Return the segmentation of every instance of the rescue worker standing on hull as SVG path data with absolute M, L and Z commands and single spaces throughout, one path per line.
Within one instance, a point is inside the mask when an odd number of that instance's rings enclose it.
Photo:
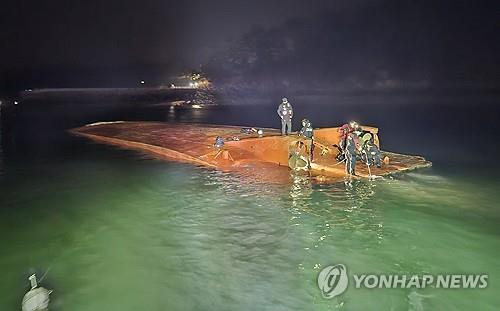
M 288 102 L 287 98 L 283 98 L 281 103 L 278 108 L 277 112 L 281 119 L 282 125 L 282 135 L 287 135 L 291 133 L 291 129 L 292 127 L 291 123 L 293 115 L 293 110 L 292 105 Z
M 338 130 L 338 131 L 340 135 L 339 145 L 337 146 L 339 149 L 339 153 L 337 157 L 337 161 L 341 162 L 341 161 L 345 160 L 345 150 L 347 142 L 347 138 L 349 134 L 353 133 L 360 128 L 356 121 L 350 121 L 350 122 L 341 126 Z
M 344 151 L 345 161 L 346 161 L 345 165 L 346 171 L 347 174 L 355 176 L 356 175 L 355 171 L 356 163 L 357 150 L 359 149 L 359 139 L 357 135 L 353 132 L 346 134 Z

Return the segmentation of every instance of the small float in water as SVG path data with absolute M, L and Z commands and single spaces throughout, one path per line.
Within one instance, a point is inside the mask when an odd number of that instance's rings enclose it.
M 307 164 L 307 172 L 313 179 L 324 182 L 334 182 L 342 180 L 347 176 L 343 163 L 336 160 L 340 150 L 335 147 L 339 144 L 341 137 L 337 127 L 314 129 L 314 140 L 313 163 L 307 163 L 307 155 L 300 149 L 308 144 L 305 139 L 296 135 L 282 136 L 279 130 L 263 128 L 259 129 L 230 126 L 218 126 L 214 125 L 148 122 L 129 122 L 120 121 L 96 123 L 70 130 L 72 134 L 88 138 L 97 142 L 140 151 L 161 158 L 229 171 L 237 172 L 265 180 L 284 181 L 289 179 L 289 170 L 303 168 Z M 381 167 L 369 166 L 358 160 L 355 178 L 368 178 L 387 175 L 432 166 L 431 162 L 420 156 L 398 154 L 393 152 L 381 151 L 382 156 L 385 160 Z M 377 127 L 362 126 L 362 130 L 372 134 L 374 143 L 380 147 Z M 214 147 L 217 136 L 224 143 Z
M 28 278 L 31 284 L 31 288 L 24 296 L 22 302 L 22 311 L 48 311 L 50 299 L 50 294 L 53 292 L 43 287 L 39 287 L 35 273 Z

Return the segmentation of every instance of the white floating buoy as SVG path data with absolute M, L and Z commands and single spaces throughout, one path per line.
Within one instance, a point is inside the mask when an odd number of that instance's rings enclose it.
M 28 278 L 31 284 L 31 290 L 26 293 L 23 298 L 22 303 L 22 311 L 46 311 L 48 310 L 50 298 L 49 297 L 52 291 L 46 289 L 42 287 L 38 287 L 35 273 Z

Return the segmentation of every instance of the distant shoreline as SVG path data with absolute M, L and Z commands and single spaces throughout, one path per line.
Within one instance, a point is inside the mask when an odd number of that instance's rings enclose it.
M 129 94 L 158 93 L 170 94 L 179 93 L 191 93 L 197 91 L 197 89 L 189 88 L 178 88 L 156 87 L 143 87 L 141 88 L 48 88 L 28 90 L 23 91 L 19 92 L 19 96 L 31 96 L 36 95 L 45 94 L 84 93 L 108 93 L 121 94 L 125 93 Z
M 142 88 L 51 88 L 27 90 L 18 93 L 18 99 L 22 101 L 25 100 L 50 99 L 61 100 L 66 100 L 77 97 L 86 98 L 101 98 L 120 99 L 127 98 L 146 99 L 169 100 L 183 100 L 192 97 L 201 90 L 189 88 L 175 88 L 146 87 Z

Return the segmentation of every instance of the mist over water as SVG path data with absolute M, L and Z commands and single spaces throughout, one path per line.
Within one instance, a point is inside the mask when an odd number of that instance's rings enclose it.
M 305 116 L 317 127 L 337 126 L 351 119 L 379 127 L 383 150 L 423 155 L 435 164 L 432 168 L 375 181 L 354 181 L 329 185 L 315 184 L 299 176 L 291 176 L 289 184 L 268 185 L 261 181 L 173 162 L 158 161 L 142 154 L 97 144 L 68 135 L 64 130 L 91 122 L 113 120 L 154 120 L 172 122 L 193 122 L 265 127 L 279 127 L 276 110 L 280 97 L 242 104 L 222 101 L 222 105 L 202 108 L 170 108 L 168 103 L 132 100 L 127 103 L 73 98 L 64 103 L 47 101 L 24 102 L 6 115 L 2 109 L 0 157 L 0 268 L 0 310 L 18 309 L 28 285 L 26 277 L 31 271 L 48 272 L 44 286 L 54 289 L 52 310 L 331 310 L 336 308 L 350 310 L 415 310 L 493 310 L 500 302 L 498 297 L 500 242 L 499 171 L 497 142 L 499 113 L 494 101 L 475 98 L 474 106 L 455 100 L 435 98 L 367 97 L 289 97 L 295 109 L 294 129 Z M 343 262 L 352 273 L 489 273 L 489 287 L 483 290 L 407 289 L 349 289 L 341 296 L 332 300 L 323 299 L 315 280 L 322 267 Z

